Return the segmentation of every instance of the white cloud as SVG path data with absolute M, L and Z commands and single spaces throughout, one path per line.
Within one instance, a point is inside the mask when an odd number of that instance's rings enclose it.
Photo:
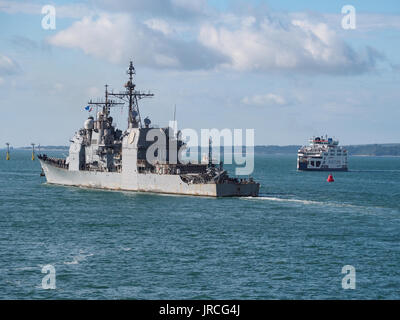
M 97 17 L 85 17 L 68 28 L 59 32 L 48 39 L 51 45 L 69 48 L 80 48 L 87 54 L 106 59 L 114 63 L 125 63 L 133 58 L 137 63 L 155 68 L 198 69 L 208 69 L 213 67 L 222 60 L 221 55 L 203 46 L 196 42 L 184 40 L 178 37 L 170 37 L 166 29 L 161 32 L 162 27 L 167 28 L 160 21 L 149 23 L 140 23 L 127 14 L 102 14 Z
M 243 18 L 241 22 L 243 27 L 248 28 L 252 27 L 256 22 L 256 18 L 253 16 L 249 16 L 244 18 Z
M 62 91 L 64 89 L 64 85 L 61 83 L 58 82 L 54 84 L 53 87 L 56 91 Z
M 224 65 L 225 68 L 231 68 L 241 71 L 262 71 L 267 72 L 276 70 L 283 71 L 296 71 L 316 73 L 336 73 L 340 74 L 365 72 L 374 67 L 376 62 L 381 56 L 374 51 L 367 48 L 363 51 L 357 52 L 347 44 L 325 23 L 312 23 L 307 20 L 298 20 L 286 21 L 281 19 L 263 18 L 256 21 L 247 17 L 243 18 L 241 25 L 237 23 L 237 18 L 229 16 L 228 23 L 216 25 L 209 23 L 204 24 L 200 29 L 199 40 L 202 44 L 219 52 L 230 58 L 230 62 Z M 236 27 L 231 26 L 235 22 Z
M 271 93 L 267 93 L 267 94 L 258 95 L 254 95 L 249 97 L 246 97 L 242 99 L 242 103 L 249 105 L 266 106 L 284 106 L 288 104 L 288 103 L 285 98 L 279 95 Z
M 4 82 L 4 79 L 0 77 L 0 86 L 4 84 L 5 80 Z
M 35 13 L 40 14 L 41 6 L 38 4 L 26 2 L 10 1 L 5 1 L 1 0 L 0 3 L 0 11 L 5 12 L 9 14 L 22 13 L 29 14 L 33 14 Z
M 53 45 L 70 48 L 80 48 L 87 54 L 92 54 L 102 58 L 106 58 L 112 62 L 116 63 L 122 60 L 124 55 L 125 47 L 130 46 L 131 40 L 129 36 L 129 30 L 133 30 L 133 26 L 128 16 L 123 14 L 115 15 L 113 20 L 107 15 L 101 15 L 97 20 L 90 17 L 85 17 L 81 20 L 75 23 L 70 27 L 49 38 L 49 42 Z
M 185 0 L 172 0 L 171 3 L 173 7 L 176 7 L 187 12 L 198 13 L 196 14 L 203 13 L 207 10 L 207 4 L 205 0 L 189 0 L 191 1 Z
M 166 21 L 162 19 L 158 19 L 154 18 L 155 19 L 150 19 L 145 21 L 144 24 L 151 29 L 154 30 L 158 31 L 166 35 L 168 35 L 172 33 L 173 31 L 170 25 Z
M 238 71 L 315 73 L 336 74 L 357 74 L 373 70 L 379 60 L 385 59 L 377 50 L 368 47 L 355 50 L 338 35 L 339 31 L 327 23 L 323 23 L 323 16 L 309 16 L 305 14 L 283 14 L 272 16 L 269 12 L 253 14 L 210 13 L 204 0 L 189 2 L 181 0 L 152 0 L 148 2 L 116 0 L 113 14 L 103 12 L 98 15 L 89 15 L 74 23 L 68 28 L 49 38 L 51 45 L 69 48 L 79 48 L 87 54 L 106 59 L 114 63 L 125 62 L 133 58 L 139 63 L 154 68 L 197 69 L 205 70 L 215 68 L 229 69 Z M 150 12 L 156 10 L 152 18 L 144 18 L 139 14 L 134 15 L 130 12 Z M 99 6 L 103 10 L 111 6 L 111 1 L 100 1 Z M 176 18 L 190 13 L 196 17 L 193 21 Z M 124 6 L 127 7 L 125 13 L 117 13 Z
M 400 15 L 396 14 L 363 13 L 357 11 L 356 20 L 356 29 L 352 32 L 365 32 L 376 31 L 384 29 L 400 29 Z M 347 32 L 349 31 L 342 28 L 341 21 L 344 15 L 338 14 L 319 14 L 315 16 L 319 21 L 323 21 L 331 28 L 337 31 Z M 309 18 L 308 14 L 304 12 L 297 12 L 295 13 L 290 13 L 290 16 L 294 19 L 300 19 L 300 20 Z
M 17 63 L 11 58 L 5 55 L 0 54 L 0 74 L 5 75 L 9 75 L 17 73 L 19 71 L 19 67 Z

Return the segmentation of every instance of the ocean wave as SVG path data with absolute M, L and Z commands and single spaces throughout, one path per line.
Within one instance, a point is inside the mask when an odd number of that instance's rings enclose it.
M 382 209 L 393 210 L 392 208 L 388 208 L 380 206 L 365 206 L 346 203 L 341 203 L 330 201 L 320 201 L 301 199 L 285 198 L 273 197 L 266 195 L 261 194 L 260 196 L 256 197 L 246 197 L 240 198 L 245 200 L 264 201 L 286 202 L 287 203 L 297 203 L 305 205 L 314 205 L 327 207 L 348 208 L 367 210 L 374 209 Z
M 356 205 L 344 203 L 331 202 L 327 201 L 317 201 L 313 200 L 301 199 L 285 198 L 273 197 L 266 195 L 261 195 L 258 197 L 244 197 L 241 199 L 251 200 L 249 199 L 257 200 L 261 200 L 281 202 L 296 203 L 307 205 L 331 206 L 340 207 L 362 208 L 366 208 L 368 207 Z
M 17 271 L 36 271 L 40 269 L 38 268 L 40 267 L 41 270 L 41 268 L 39 265 L 39 267 L 26 266 L 27 267 L 19 267 L 14 269 Z
M 296 203 L 309 204 L 326 205 L 326 202 L 323 202 L 311 200 L 291 199 L 287 198 L 283 198 L 264 196 L 259 196 L 257 197 L 245 197 L 241 198 L 244 199 L 251 200 L 249 199 L 258 200 L 266 200 L 270 201 L 287 202 L 292 202 Z
M 79 262 L 85 261 L 87 257 L 93 256 L 93 254 L 80 254 L 73 256 L 73 261 L 65 261 L 64 264 L 69 265 L 75 265 L 81 263 Z

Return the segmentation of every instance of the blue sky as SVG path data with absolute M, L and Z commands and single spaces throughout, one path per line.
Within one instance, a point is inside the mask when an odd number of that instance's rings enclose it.
M 17 147 L 32 143 L 66 145 L 74 132 L 81 127 L 87 116 L 84 106 L 90 98 L 102 97 L 105 82 L 118 91 L 125 80 L 125 69 L 131 58 L 135 63 L 138 89 L 153 91 L 155 98 L 141 101 L 141 116 L 149 116 L 154 124 L 165 126 L 173 116 L 173 110 L 176 103 L 179 128 L 243 128 L 254 128 L 256 144 L 303 144 L 313 135 L 327 134 L 338 138 L 342 144 L 387 143 L 400 142 L 399 120 L 400 40 L 400 3 L 396 1 L 261 1 L 196 0 L 100 1 L 0 1 L 0 84 L 2 124 L 0 128 L 0 145 L 10 142 Z M 341 6 L 349 4 L 356 8 L 356 30 L 344 30 L 341 25 Z M 56 30 L 43 30 L 41 7 L 50 3 L 56 7 Z M 118 109 L 113 117 L 123 130 L 126 124 L 125 115 Z
M 362 12 L 377 13 L 400 13 L 400 8 L 397 0 L 386 0 L 381 2 L 374 0 L 333 1 L 309 0 L 304 1 L 284 0 L 277 1 L 265 0 L 248 0 L 245 2 L 255 6 L 260 5 L 266 5 L 271 9 L 291 12 L 302 11 L 313 11 L 329 13 L 337 13 L 345 5 L 349 4 L 354 6 Z M 228 0 L 209 0 L 208 3 L 218 9 L 227 11 L 230 8 L 237 3 L 242 4 L 244 2 Z

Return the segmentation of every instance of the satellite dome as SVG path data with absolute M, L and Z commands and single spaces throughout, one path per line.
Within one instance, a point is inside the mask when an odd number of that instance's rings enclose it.
M 151 125 L 151 121 L 147 116 L 144 120 L 144 123 L 146 127 L 149 127 L 150 123 Z
M 90 117 L 90 118 L 86 120 L 84 124 L 84 128 L 87 130 L 90 130 L 94 128 L 94 121 L 92 117 Z

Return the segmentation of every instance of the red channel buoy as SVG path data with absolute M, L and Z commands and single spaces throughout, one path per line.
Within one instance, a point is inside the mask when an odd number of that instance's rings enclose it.
M 329 174 L 327 181 L 328 182 L 334 182 L 334 179 L 332 174 Z

